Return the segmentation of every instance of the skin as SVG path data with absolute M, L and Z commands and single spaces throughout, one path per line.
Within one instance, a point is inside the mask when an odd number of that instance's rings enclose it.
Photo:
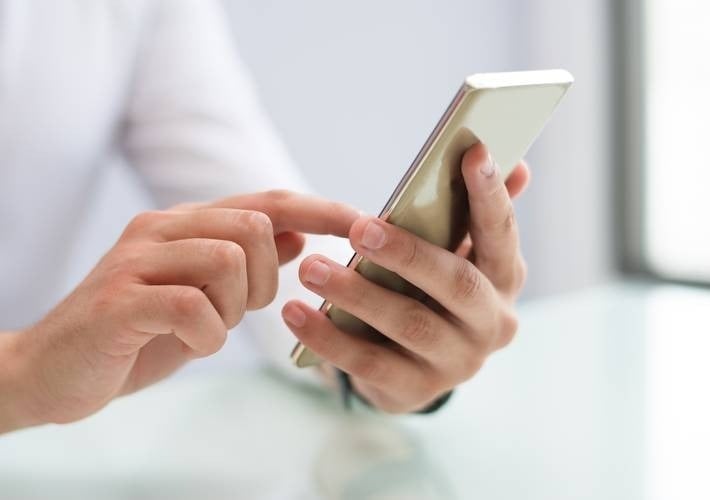
M 336 330 L 323 314 L 298 300 L 285 304 L 282 315 L 293 332 L 306 345 L 326 360 L 325 372 L 334 366 L 351 374 L 355 390 L 374 405 L 390 413 L 416 411 L 477 372 L 488 355 L 511 341 L 518 323 L 512 306 L 526 276 L 510 199 L 526 187 L 530 175 L 525 164 L 518 165 L 505 184 L 480 145 L 467 152 L 462 163 L 472 211 L 470 235 L 455 253 L 442 250 L 404 231 L 338 203 L 282 191 L 275 191 L 228 198 L 214 203 L 182 205 L 165 211 L 143 213 L 134 218 L 117 242 L 79 286 L 41 321 L 22 331 L 0 334 L 0 433 L 38 424 L 72 422 L 96 412 L 115 398 L 160 381 L 190 359 L 211 355 L 223 346 L 228 330 L 237 324 L 246 312 L 271 303 L 277 289 L 278 265 L 298 257 L 304 245 L 304 232 L 348 237 L 354 249 L 377 263 L 398 273 L 427 292 L 434 299 L 425 305 L 378 287 L 343 266 L 316 254 L 303 260 L 299 273 L 304 286 L 376 327 L 393 341 L 388 345 L 370 343 Z
M 166 211 L 142 213 L 133 219 L 120 238 L 81 284 L 40 322 L 24 331 L 0 335 L 0 432 L 49 422 L 64 423 L 78 420 L 101 409 L 115 397 L 135 391 L 163 379 L 190 359 L 207 356 L 219 350 L 226 340 L 227 330 L 238 324 L 246 311 L 266 306 L 273 300 L 278 284 L 278 265 L 297 257 L 304 245 L 303 232 L 345 236 L 359 212 L 345 205 L 281 190 L 221 200 L 211 204 L 182 205 Z
M 517 329 L 517 319 L 512 305 L 525 280 L 526 270 L 519 248 L 518 232 L 511 199 L 523 191 L 530 179 L 526 164 L 519 164 L 505 183 L 483 146 L 479 145 L 468 150 L 462 161 L 463 174 L 469 194 L 471 221 L 468 236 L 456 253 L 446 251 L 386 222 L 368 216 L 357 218 L 349 232 L 350 242 L 355 251 L 383 267 L 395 272 L 426 292 L 433 299 L 426 303 L 421 303 L 371 283 L 355 272 L 321 255 L 307 256 L 300 268 L 300 279 L 307 288 L 374 327 L 393 342 L 377 343 L 346 334 L 338 329 L 320 312 L 299 301 L 290 301 L 282 310 L 284 319 L 298 339 L 332 365 L 350 374 L 354 389 L 373 405 L 387 412 L 402 413 L 422 409 L 459 384 L 475 375 L 489 354 L 511 342 Z

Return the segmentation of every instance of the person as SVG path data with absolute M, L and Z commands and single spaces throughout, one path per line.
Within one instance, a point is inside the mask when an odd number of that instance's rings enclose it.
M 250 334 L 274 362 L 284 364 L 295 337 L 324 359 L 324 379 L 338 370 L 349 375 L 353 392 L 381 411 L 400 413 L 423 410 L 478 371 L 488 354 L 512 341 L 517 325 L 513 302 L 526 276 L 510 198 L 524 190 L 530 174 L 521 163 L 505 183 L 482 145 L 468 151 L 461 162 L 471 208 L 470 235 L 455 254 L 434 246 L 407 232 L 343 204 L 309 195 L 306 181 L 294 167 L 257 102 L 255 91 L 233 49 L 219 4 L 202 0 L 98 0 L 93 2 L 5 0 L 0 3 L 0 181 L 0 274 L 4 281 L 0 297 L 0 433 L 49 422 L 69 423 L 98 411 L 115 398 L 160 381 L 191 359 L 208 356 L 223 347 L 229 328 L 247 322 Z M 119 156 L 135 169 L 161 209 L 138 214 L 85 279 L 60 301 L 55 294 L 88 202 L 109 158 Z M 329 247 L 302 260 L 297 275 L 279 275 L 279 265 L 296 258 L 303 249 L 306 233 L 347 237 L 355 250 L 426 291 L 434 299 L 427 305 L 379 287 L 326 256 Z M 377 344 L 340 332 L 324 315 L 293 295 L 297 285 L 341 306 L 379 330 L 394 342 Z M 271 302 L 285 290 L 292 295 L 280 312 Z

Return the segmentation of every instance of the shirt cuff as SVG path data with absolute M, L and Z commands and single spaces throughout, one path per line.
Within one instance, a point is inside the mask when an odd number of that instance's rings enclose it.
M 353 406 L 353 399 L 355 398 L 366 406 L 372 408 L 372 405 L 353 390 L 352 383 L 349 375 L 344 371 L 336 369 L 337 379 L 343 405 L 346 410 L 352 410 Z M 443 407 L 449 400 L 453 393 L 453 389 L 437 399 L 428 406 L 413 413 L 416 414 L 430 414 L 434 413 Z

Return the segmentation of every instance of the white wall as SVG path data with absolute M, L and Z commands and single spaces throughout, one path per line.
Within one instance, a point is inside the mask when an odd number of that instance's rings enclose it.
M 472 72 L 553 67 L 565 67 L 574 73 L 578 82 L 529 156 L 534 173 L 531 188 L 518 204 L 518 215 L 530 274 L 525 296 L 529 297 L 577 288 L 612 277 L 611 186 L 608 90 L 608 26 L 605 3 L 594 0 L 501 0 L 494 2 L 411 0 L 336 2 L 325 0 L 224 0 L 233 22 L 238 47 L 259 85 L 262 99 L 294 156 L 320 192 L 377 213 L 404 170 L 408 166 L 464 76 Z M 136 210 L 149 206 L 125 172 L 115 169 L 109 173 L 78 251 L 70 282 L 76 282 L 119 233 L 121 227 Z
M 238 47 L 259 84 L 264 103 L 271 113 L 296 159 L 321 192 L 358 204 L 368 211 L 378 211 L 427 136 L 466 74 L 478 69 L 509 69 L 515 66 L 511 59 L 514 28 L 508 21 L 511 1 L 490 2 L 485 12 L 478 12 L 471 0 L 427 1 L 383 1 L 334 2 L 325 0 L 273 1 L 226 0 L 233 19 Z
M 532 187 L 518 206 L 523 238 L 524 250 L 530 265 L 529 294 L 542 294 L 571 289 L 605 281 L 615 276 L 614 241 L 615 208 L 613 191 L 615 162 L 611 132 L 612 128 L 610 55 L 611 51 L 610 1 L 582 0 L 567 2 L 556 0 L 528 0 L 526 11 L 521 13 L 519 57 L 524 68 L 560 66 L 568 69 L 577 77 L 574 87 L 540 139 L 528 154 L 534 170 Z
M 296 159 L 321 192 L 353 203 L 368 211 L 377 212 L 427 136 L 464 76 L 472 72 L 561 67 L 571 70 L 577 77 L 577 84 L 529 156 L 533 170 L 533 185 L 519 204 L 519 218 L 530 276 L 525 295 L 530 296 L 572 289 L 608 279 L 612 273 L 610 158 L 608 87 L 608 24 L 606 3 L 593 0 L 502 0 L 494 2 L 417 0 L 334 2 L 326 0 L 272 1 L 225 0 L 232 17 L 238 46 L 259 84 L 263 99 Z

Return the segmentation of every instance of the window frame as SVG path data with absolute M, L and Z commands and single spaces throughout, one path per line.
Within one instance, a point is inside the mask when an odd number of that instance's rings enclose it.
M 614 123 L 611 127 L 615 161 L 613 166 L 617 175 L 613 176 L 616 181 L 612 187 L 616 215 L 614 223 L 615 254 L 619 270 L 625 275 L 654 281 L 710 287 L 710 281 L 697 280 L 671 275 L 653 267 L 645 250 L 646 232 L 646 194 L 644 188 L 646 184 L 646 158 L 647 116 L 646 91 L 644 79 L 647 73 L 646 58 L 647 17 L 646 0 L 609 0 L 613 46 L 616 50 L 612 52 L 612 73 L 614 81 L 612 102 Z
M 646 70 L 644 45 L 645 35 L 644 21 L 645 17 L 644 0 L 610 0 L 614 43 L 612 74 L 615 82 L 612 100 L 614 123 L 612 127 L 615 168 L 614 198 L 617 217 L 614 223 L 617 261 L 622 272 L 659 278 L 651 268 L 644 254 L 644 209 L 645 151 L 644 144 L 646 116 L 643 76 Z

